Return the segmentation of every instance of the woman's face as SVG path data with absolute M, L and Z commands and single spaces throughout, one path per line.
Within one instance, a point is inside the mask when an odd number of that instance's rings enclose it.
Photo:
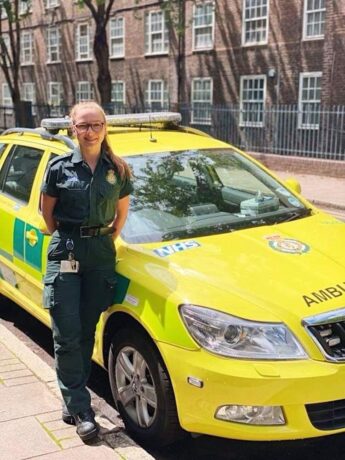
M 78 109 L 73 118 L 73 132 L 77 137 L 81 151 L 88 151 L 94 153 L 99 153 L 103 141 L 106 134 L 106 127 L 103 114 L 95 107 L 83 107 Z

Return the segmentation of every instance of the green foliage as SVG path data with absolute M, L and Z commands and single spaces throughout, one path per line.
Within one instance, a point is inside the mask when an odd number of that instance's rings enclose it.
M 158 167 L 154 160 L 148 160 L 145 167 L 141 168 L 139 174 L 138 181 L 140 185 L 137 189 L 134 199 L 134 206 L 148 209 L 153 208 L 168 212 L 176 216 L 183 216 L 188 214 L 188 210 L 190 203 L 191 194 L 188 190 L 177 187 L 172 180 L 174 173 L 184 170 L 179 158 L 172 155 L 164 157 L 164 163 L 161 161 Z M 140 181 L 140 176 L 146 177 L 144 181 Z

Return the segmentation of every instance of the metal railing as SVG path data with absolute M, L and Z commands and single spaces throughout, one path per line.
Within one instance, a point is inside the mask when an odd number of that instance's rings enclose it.
M 261 107 L 257 104 L 247 105 L 245 111 L 236 105 L 218 106 L 213 106 L 206 104 L 171 106 L 128 106 L 111 103 L 104 107 L 107 114 L 113 114 L 168 110 L 179 111 L 182 115 L 182 124 L 192 126 L 208 133 L 217 138 L 249 151 L 275 154 L 339 160 L 345 160 L 345 106 L 307 106 L 301 111 L 297 105 L 282 105 Z M 66 106 L 32 105 L 30 126 L 39 126 L 41 118 L 64 116 L 68 113 L 70 107 Z M 12 107 L 0 107 L 0 130 L 15 126 L 14 116 Z

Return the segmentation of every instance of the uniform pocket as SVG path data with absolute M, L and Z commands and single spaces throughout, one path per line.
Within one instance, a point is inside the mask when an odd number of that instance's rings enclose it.
M 116 287 L 117 281 L 116 274 L 111 274 L 113 275 L 109 275 L 104 278 L 104 303 L 105 304 L 101 305 L 101 310 L 104 311 L 110 306 L 114 304 L 115 300 L 116 291 Z
M 79 181 L 67 182 L 69 181 L 57 184 L 60 191 L 59 200 L 58 204 L 63 211 L 64 215 L 74 221 L 82 221 L 88 216 L 89 212 L 89 205 L 90 185 L 85 181 Z
M 114 199 L 118 198 L 119 194 L 119 189 L 120 191 L 118 184 L 111 184 L 105 181 L 100 184 L 99 189 L 99 193 L 102 198 L 107 199 Z
M 51 309 L 55 304 L 55 285 L 54 287 L 55 280 L 58 274 L 58 272 L 55 273 L 51 272 L 53 273 L 46 274 L 44 278 L 43 300 L 43 307 L 47 309 Z

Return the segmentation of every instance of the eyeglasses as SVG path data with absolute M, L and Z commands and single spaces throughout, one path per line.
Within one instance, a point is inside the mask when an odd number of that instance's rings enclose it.
M 97 122 L 93 123 L 85 123 L 75 124 L 74 126 L 76 130 L 80 133 L 86 133 L 89 129 L 90 128 L 95 132 L 97 133 L 101 131 L 103 129 L 104 125 L 104 123 L 102 122 Z

